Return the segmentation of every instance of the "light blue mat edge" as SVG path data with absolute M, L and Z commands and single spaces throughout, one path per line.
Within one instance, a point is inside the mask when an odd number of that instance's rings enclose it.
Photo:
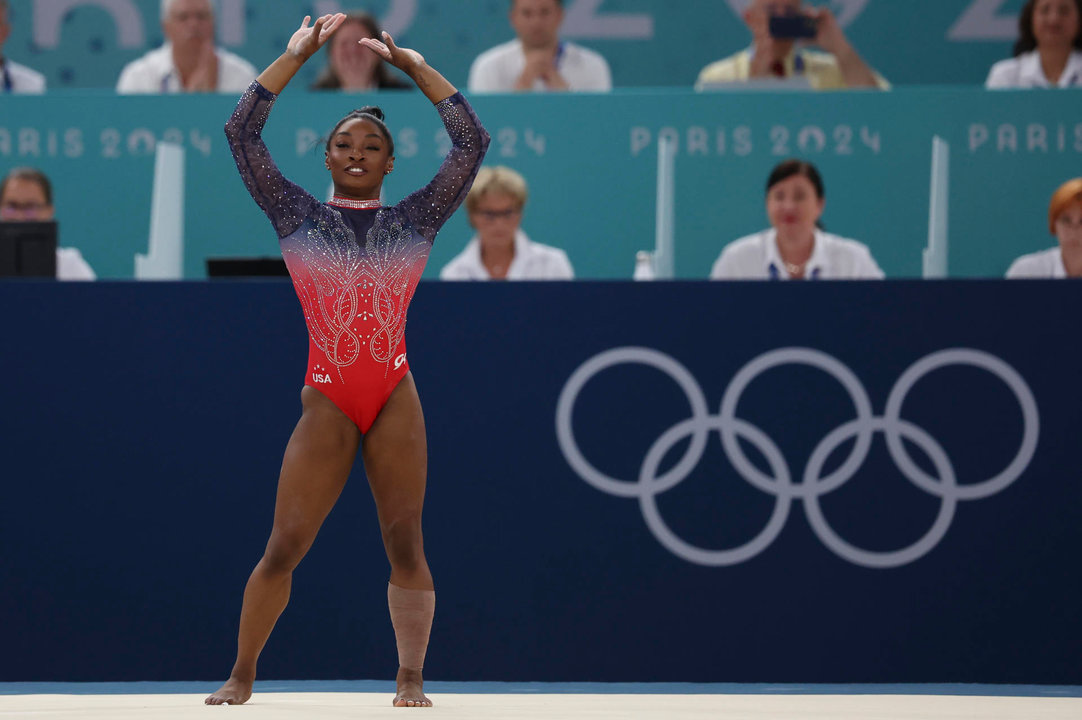
M 1059 685 L 981 684 L 835 684 L 705 683 L 475 682 L 450 682 L 430 681 L 425 684 L 426 692 L 450 694 L 698 694 L 721 695 L 926 695 L 949 696 L 1047 697 L 1082 697 L 1082 686 Z M 214 682 L 183 681 L 177 682 L 0 682 L 0 695 L 55 694 L 79 695 L 166 694 L 212 693 L 219 684 Z M 394 692 L 394 682 L 370 680 L 309 681 L 257 681 L 255 688 L 256 693 L 331 692 L 347 693 Z

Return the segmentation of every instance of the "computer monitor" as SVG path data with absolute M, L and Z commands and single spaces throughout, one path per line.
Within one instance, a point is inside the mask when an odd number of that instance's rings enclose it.
M 22 222 L 9 221 L 0 223 L 0 277 L 30 277 L 55 278 L 58 226 L 55 221 L 33 222 Z
M 289 274 L 284 260 L 280 257 L 224 257 L 220 258 L 206 258 L 207 275 L 211 278 L 247 278 L 270 277 L 288 277 Z

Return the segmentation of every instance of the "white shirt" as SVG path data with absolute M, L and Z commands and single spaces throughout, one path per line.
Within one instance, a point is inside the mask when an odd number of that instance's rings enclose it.
M 7 92 L 10 85 L 10 92 L 16 93 L 39 94 L 44 93 L 46 89 L 46 80 L 44 75 L 27 67 L 3 58 L 0 62 L 0 93 Z
M 515 39 L 484 52 L 475 59 L 469 73 L 468 86 L 469 92 L 510 92 L 514 90 L 515 83 L 525 68 L 526 62 L 521 40 Z M 557 69 L 572 91 L 610 91 L 612 87 L 611 73 L 607 61 L 598 53 L 570 42 L 561 41 L 556 64 Z M 540 80 L 536 80 L 533 90 L 545 90 L 545 84 Z
M 507 273 L 506 280 L 569 280 L 574 278 L 572 266 L 565 252 L 560 249 L 531 241 L 522 230 L 517 230 L 514 243 L 514 257 Z M 464 250 L 440 270 L 441 280 L 492 280 L 482 260 L 479 239 L 475 236 L 469 242 Z
M 1061 249 L 1057 246 L 1051 249 L 1021 256 L 1012 263 L 1006 274 L 1006 278 L 1012 279 L 1029 278 L 1037 278 L 1062 279 L 1068 277 L 1063 260 Z
M 179 73 L 174 65 L 171 44 L 167 42 L 161 47 L 124 66 L 115 89 L 120 93 L 177 93 L 182 91 Z M 247 89 L 258 73 L 254 66 L 242 58 L 218 47 L 216 51 L 218 62 L 218 82 L 217 91 L 240 93 Z
M 726 246 L 713 266 L 710 276 L 711 280 L 732 279 L 791 279 L 777 248 L 776 230 L 770 229 L 737 240 Z M 874 260 L 868 248 L 862 243 L 816 230 L 813 251 L 805 267 L 804 277 L 810 279 L 883 279 L 885 275 Z
M 58 247 L 56 251 L 56 279 L 61 280 L 96 280 L 96 275 L 77 248 Z
M 1054 85 L 1045 77 L 1038 51 L 1034 50 L 1016 57 L 1000 61 L 993 65 L 986 81 L 986 89 L 1014 89 L 1049 88 Z M 1055 86 L 1062 88 L 1073 87 L 1082 87 L 1082 51 L 1073 51 L 1070 56 L 1067 65 Z

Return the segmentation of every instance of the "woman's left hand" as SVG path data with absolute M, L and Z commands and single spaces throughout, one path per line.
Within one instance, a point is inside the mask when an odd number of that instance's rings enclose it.
M 341 25 L 346 16 L 342 13 L 330 15 L 325 15 L 318 18 L 312 27 L 308 27 L 311 17 L 306 15 L 300 27 L 289 40 L 287 47 L 287 52 L 305 61 L 318 51 Z
M 363 38 L 358 43 L 370 49 L 383 59 L 409 75 L 412 69 L 424 65 L 425 61 L 423 56 L 415 50 L 398 47 L 388 32 L 382 32 L 383 41 L 372 38 Z

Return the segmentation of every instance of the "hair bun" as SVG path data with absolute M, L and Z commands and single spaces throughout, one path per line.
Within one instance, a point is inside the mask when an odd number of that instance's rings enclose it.
M 354 111 L 355 113 L 371 115 L 375 117 L 381 121 L 385 121 L 385 116 L 381 108 L 374 106 L 366 106 Z

